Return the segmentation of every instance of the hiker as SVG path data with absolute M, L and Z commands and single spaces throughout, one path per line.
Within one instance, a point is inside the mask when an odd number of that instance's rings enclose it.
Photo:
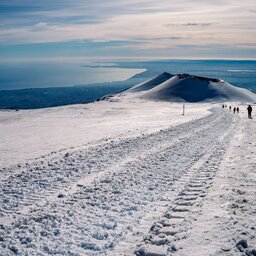
M 236 108 L 237 113 L 239 113 L 239 107 Z
M 231 106 L 229 106 L 229 110 L 231 111 Z
M 233 109 L 234 115 L 236 112 L 236 107 L 234 107 Z
M 222 105 L 222 109 L 223 108 L 226 106 Z
M 251 105 L 250 104 L 247 108 L 248 114 L 248 118 L 253 118 L 251 117 L 252 109 Z

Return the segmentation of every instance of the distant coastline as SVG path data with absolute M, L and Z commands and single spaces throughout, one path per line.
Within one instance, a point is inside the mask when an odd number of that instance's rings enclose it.
M 12 110 L 27 109 L 33 109 L 53 107 L 68 105 L 73 104 L 84 104 L 93 102 L 97 100 L 106 95 L 120 92 L 132 86 L 145 80 L 146 70 L 133 76 L 126 80 L 122 81 L 109 82 L 93 84 L 83 85 L 78 85 L 63 87 L 30 88 L 22 89 L 4 90 L 0 90 L 0 109 L 4 110 L 8 109 Z
M 80 63 L 73 63 L 47 62 L 43 61 L 43 62 L 35 62 L 1 63 L 0 61 L 0 90 L 8 90 L 29 89 L 42 88 L 65 87 L 70 87 L 78 85 L 82 86 L 86 85 L 107 83 L 109 82 L 122 81 L 126 80 L 135 75 L 143 72 L 147 69 L 143 68 L 129 68 L 117 66 L 100 66 L 102 67 L 85 66 Z
M 155 60 L 153 61 L 122 61 L 114 63 L 103 63 L 88 65 L 83 64 L 69 65 L 64 65 L 64 72 L 62 69 L 58 70 L 58 66 L 46 66 L 45 62 L 41 67 L 37 63 L 36 69 L 39 73 L 26 74 L 32 84 L 35 81 L 47 84 L 47 80 L 55 79 L 66 82 L 64 85 L 60 84 L 56 86 L 37 86 L 37 88 L 30 86 L 26 88 L 7 90 L 0 90 L 0 109 L 29 109 L 51 107 L 73 104 L 87 103 L 92 102 L 105 95 L 121 91 L 153 77 L 163 72 L 168 72 L 172 74 L 183 73 L 189 73 L 195 75 L 222 79 L 236 86 L 248 89 L 256 93 L 256 61 L 238 60 Z M 88 77 L 84 77 L 82 72 L 87 68 L 94 71 L 101 76 L 102 82 L 96 83 L 89 83 Z M 49 72 L 49 77 L 40 76 L 40 68 L 46 68 Z M 20 64 L 21 69 L 19 75 L 22 75 L 25 68 Z M 5 80 L 0 75 L 0 83 L 3 84 Z M 75 83 L 81 80 L 88 82 L 84 83 Z M 126 77 L 127 79 L 118 79 L 118 77 Z M 18 79 L 14 74 L 12 79 Z M 129 73 L 120 74 L 120 71 Z M 71 73 L 73 77 L 69 77 Z

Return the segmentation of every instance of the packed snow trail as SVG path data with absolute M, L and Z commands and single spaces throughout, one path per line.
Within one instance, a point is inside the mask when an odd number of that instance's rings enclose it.
M 117 141 L 110 141 L 85 150 L 65 154 L 60 158 L 44 158 L 39 161 L 29 165 L 24 165 L 17 169 L 7 169 L 1 175 L 1 180 L 5 181 L 1 183 L 3 207 L 0 210 L 0 216 L 5 217 L 5 212 L 9 215 L 10 213 L 8 209 L 10 208 L 11 212 L 20 210 L 25 206 L 26 208 L 35 202 L 39 202 L 42 199 L 59 192 L 62 188 L 71 190 L 72 184 L 83 183 L 85 178 L 86 183 L 92 180 L 100 174 L 114 169 L 124 162 L 138 158 L 145 154 L 150 154 L 155 153 L 176 142 L 183 138 L 188 137 L 197 130 L 206 129 L 215 121 L 216 115 L 211 115 L 204 119 L 200 119 L 196 121 L 174 127 L 154 134 L 146 135 L 142 135 L 136 138 Z M 9 197 L 11 197 L 12 204 L 9 204 Z M 6 200 L 7 204 L 4 203 Z
M 135 255 L 169 255 L 177 250 L 173 244 L 173 236 L 182 237 L 188 225 L 184 225 L 179 229 L 171 229 L 173 219 L 177 222 L 186 221 L 186 216 L 190 216 L 194 208 L 200 204 L 213 183 L 231 139 L 239 121 L 233 114 L 226 110 L 218 109 L 213 109 L 209 116 L 148 135 L 143 135 L 133 138 L 106 142 L 99 146 L 67 153 L 60 157 L 46 158 L 28 165 L 22 165 L 16 169 L 10 169 L 2 175 L 0 190 L 1 197 L 0 202 L 0 255 L 52 255 L 56 254 L 65 255 Z
M 240 115 L 236 115 L 236 129 L 223 162 L 220 167 L 211 189 L 208 194 L 202 207 L 195 207 L 186 224 L 186 239 L 176 239 L 175 243 L 179 249 L 176 254 L 182 256 L 189 255 L 193 256 L 202 255 L 243 255 L 252 256 L 256 255 L 256 238 L 255 233 L 256 215 L 256 204 L 255 200 L 256 190 L 256 161 L 255 157 L 256 143 L 256 121 Z

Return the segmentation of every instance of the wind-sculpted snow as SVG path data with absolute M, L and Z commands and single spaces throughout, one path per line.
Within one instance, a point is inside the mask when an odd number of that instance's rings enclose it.
M 212 110 L 212 115 L 155 133 L 117 141 L 109 141 L 87 149 L 64 153 L 61 157 L 43 158 L 36 162 L 10 170 L 2 175 L 0 190 L 1 197 L 0 220 L 0 255 L 131 255 L 135 253 L 143 255 L 153 255 L 147 241 L 156 247 L 155 239 L 146 239 L 154 222 L 160 220 L 163 215 L 169 215 L 168 210 L 172 208 L 178 192 L 182 190 L 191 175 L 215 168 L 213 178 L 218 169 L 235 127 L 233 115 L 229 112 L 218 108 Z M 166 255 L 174 250 L 171 244 L 166 241 Z M 158 235 L 157 229 L 152 229 L 152 235 Z

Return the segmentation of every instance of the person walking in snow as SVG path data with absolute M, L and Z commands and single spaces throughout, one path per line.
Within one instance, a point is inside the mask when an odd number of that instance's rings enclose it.
M 233 109 L 234 115 L 236 112 L 236 107 L 234 107 Z
M 231 106 L 229 106 L 229 110 L 231 111 Z
M 250 104 L 247 108 L 248 114 L 248 118 L 252 119 L 250 118 L 252 118 L 251 114 L 252 112 L 252 108 Z
M 237 113 L 239 113 L 239 107 L 236 108 Z

